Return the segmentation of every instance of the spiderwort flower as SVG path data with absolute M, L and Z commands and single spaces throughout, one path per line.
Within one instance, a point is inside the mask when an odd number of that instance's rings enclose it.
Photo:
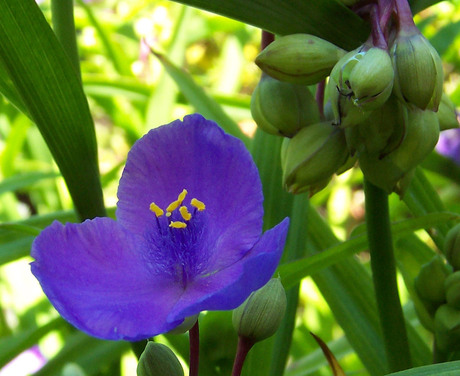
M 96 337 L 115 340 L 139 340 L 172 330 L 187 318 L 205 310 L 229 310 L 239 306 L 252 292 L 265 284 L 271 277 L 279 261 L 287 233 L 288 218 L 262 235 L 263 196 L 257 169 L 249 154 L 240 141 L 226 134 L 214 123 L 197 114 L 152 130 L 135 144 L 129 154 L 118 190 L 117 221 L 109 218 L 97 218 L 78 224 L 63 225 L 56 221 L 43 231 L 34 241 L 31 255 L 36 259 L 31 265 L 32 270 L 51 302 L 64 318 L 78 328 Z

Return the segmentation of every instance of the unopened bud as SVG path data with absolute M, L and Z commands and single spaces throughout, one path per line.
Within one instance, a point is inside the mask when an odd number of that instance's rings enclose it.
M 401 195 L 405 194 L 402 186 L 407 187 L 410 179 L 411 172 L 434 148 L 437 142 L 439 135 L 439 125 L 436 114 L 432 111 L 427 110 L 423 111 L 413 107 L 408 109 L 405 123 L 405 134 L 403 139 L 399 145 L 391 152 L 383 157 L 377 154 L 372 154 L 365 151 L 359 155 L 359 161 L 363 173 L 370 182 L 388 192 L 397 191 Z M 398 184 L 402 179 L 405 184 Z
M 438 308 L 435 315 L 435 333 L 436 345 L 438 349 L 444 352 L 451 352 L 460 350 L 460 311 L 446 304 Z
M 451 267 L 445 263 L 443 259 L 438 255 L 436 255 L 427 263 L 422 266 L 418 275 L 414 281 L 415 290 L 422 301 L 434 304 L 436 306 L 443 304 L 446 300 L 444 284 L 446 279 L 452 272 Z
M 345 53 L 345 51 L 331 43 L 315 36 L 307 34 L 293 34 L 280 37 L 276 39 L 261 52 L 256 59 L 256 64 L 267 74 L 279 80 L 298 84 L 311 85 L 318 83 L 327 77 L 330 73 L 332 68 Z
M 443 93 L 437 114 L 439 122 L 440 129 L 441 131 L 449 129 L 458 128 L 459 126 L 459 122 L 458 118 L 459 114 L 457 113 L 455 105 L 453 103 L 445 93 Z
M 455 226 L 449 230 L 445 239 L 444 249 L 444 253 L 448 261 L 452 266 L 456 270 L 460 270 L 460 223 Z
M 246 338 L 254 342 L 261 341 L 273 335 L 278 328 L 284 316 L 287 302 L 285 291 L 279 279 L 275 278 L 269 281 L 266 285 L 251 294 L 244 303 L 233 311 L 232 321 L 235 329 L 240 337 Z
M 399 98 L 418 107 L 423 110 L 427 109 L 437 111 L 442 96 L 443 76 L 443 72 L 442 63 L 438 53 L 425 37 L 418 30 L 412 29 L 409 31 L 401 30 L 395 40 L 391 51 L 395 74 L 395 91 Z
M 445 280 L 444 284 L 447 303 L 448 305 L 457 309 L 460 309 L 460 271 L 456 271 L 448 276 Z
M 141 355 L 137 368 L 137 376 L 183 376 L 184 374 L 181 364 L 171 349 L 165 345 L 155 342 L 149 341 L 144 351 Z
M 304 128 L 291 139 L 288 142 L 284 152 L 283 162 L 283 181 L 285 186 L 288 191 L 295 194 L 309 191 L 312 194 L 323 188 L 327 183 L 333 174 L 345 163 L 349 155 L 343 130 L 331 125 L 330 122 L 323 122 L 314 124 Z
M 344 127 L 356 125 L 360 123 L 370 115 L 369 111 L 374 110 L 384 104 L 391 94 L 394 78 L 394 73 L 390 57 L 386 51 L 377 47 L 368 48 L 363 46 L 347 54 L 333 67 L 328 84 L 328 90 L 336 123 Z
M 287 137 L 291 137 L 297 133 L 300 129 L 308 125 L 319 122 L 320 116 L 317 104 L 308 87 L 291 83 L 279 81 L 267 75 L 263 74 L 251 98 L 251 113 L 259 128 L 268 133 Z

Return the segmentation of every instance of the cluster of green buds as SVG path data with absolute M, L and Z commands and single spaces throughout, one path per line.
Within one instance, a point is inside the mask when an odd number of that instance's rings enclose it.
M 445 258 L 439 255 L 434 256 L 429 262 L 423 265 L 418 275 L 414 281 L 414 286 L 418 301 L 416 301 L 417 311 L 421 322 L 427 329 L 434 333 L 437 352 L 448 354 L 455 351 L 460 351 L 460 223 L 450 229 L 445 240 L 443 251 Z
M 408 186 L 415 168 L 435 147 L 441 130 L 458 127 L 455 108 L 443 91 L 443 71 L 440 57 L 434 48 L 415 26 L 407 0 L 395 0 L 389 9 L 380 9 L 378 4 L 367 4 L 365 8 L 371 21 L 371 34 L 364 44 L 349 53 L 325 40 L 309 34 L 297 34 L 278 37 L 262 51 L 256 59 L 256 63 L 264 72 L 252 98 L 251 109 L 254 119 L 261 130 L 285 138 L 281 151 L 284 187 L 291 193 L 316 192 L 324 188 L 333 176 L 351 167 L 357 159 L 366 179 L 389 193 L 396 192 L 402 195 Z M 356 1 L 345 1 L 346 6 Z M 316 90 L 316 101 L 312 96 Z

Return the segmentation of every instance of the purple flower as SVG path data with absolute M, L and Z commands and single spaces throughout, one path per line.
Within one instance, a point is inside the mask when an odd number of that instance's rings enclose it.
M 452 159 L 456 163 L 460 165 L 460 128 L 451 129 L 445 130 L 441 132 L 439 140 L 436 149 L 440 154 L 446 157 Z
M 239 306 L 251 292 L 263 286 L 272 275 L 280 259 L 288 228 L 288 218 L 262 235 L 263 197 L 258 171 L 250 155 L 239 140 L 226 134 L 213 122 L 206 120 L 200 115 L 190 115 L 179 121 L 152 130 L 137 142 L 129 153 L 118 191 L 117 221 L 107 218 L 96 218 L 80 224 L 61 224 L 56 221 L 43 231 L 34 241 L 31 254 L 36 259 L 31 265 L 32 270 L 51 302 L 64 318 L 78 328 L 96 337 L 115 340 L 139 340 L 172 330 L 186 318 L 205 310 L 229 310 Z

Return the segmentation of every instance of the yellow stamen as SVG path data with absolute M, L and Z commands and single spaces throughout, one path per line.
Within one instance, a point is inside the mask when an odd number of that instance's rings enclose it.
M 191 201 L 191 205 L 197 209 L 198 211 L 202 211 L 205 210 L 205 206 L 206 207 L 204 203 L 194 198 Z
M 168 206 L 166 209 L 167 212 L 171 213 L 181 205 L 187 194 L 188 193 L 186 189 L 182 189 L 184 190 L 179 194 L 178 199 L 174 201 L 170 204 Z
M 150 205 L 150 210 L 155 214 L 157 218 L 162 216 L 164 213 L 164 211 L 157 205 L 153 202 Z
M 188 211 L 188 210 L 186 206 L 181 206 L 179 209 L 180 213 L 182 217 L 185 221 L 189 221 L 190 220 L 192 216 L 191 215 Z
M 187 224 L 183 222 L 179 221 L 171 221 L 169 225 L 169 227 L 180 229 L 186 228 L 187 226 Z

